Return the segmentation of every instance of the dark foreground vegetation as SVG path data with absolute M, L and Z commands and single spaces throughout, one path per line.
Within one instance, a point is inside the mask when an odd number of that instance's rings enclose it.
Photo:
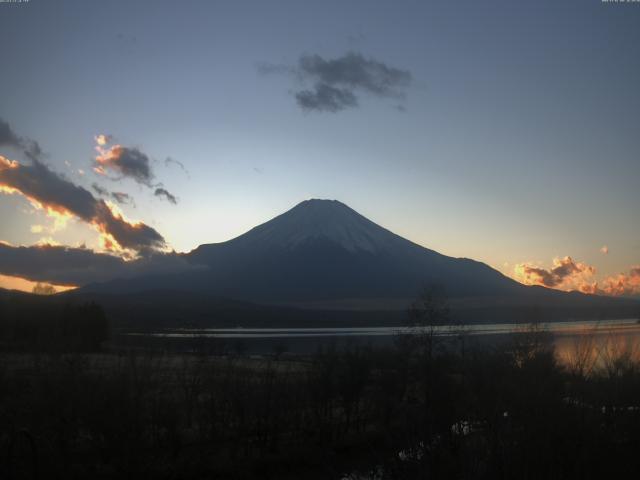
M 0 478 L 329 478 L 519 478 L 619 478 L 640 472 L 640 368 L 629 349 L 612 350 L 594 359 L 583 346 L 561 367 L 544 334 L 534 331 L 517 335 L 507 346 L 494 349 L 471 349 L 462 336 L 445 344 L 429 334 L 399 338 L 394 348 L 373 350 L 365 348 L 319 352 L 308 357 L 291 359 L 145 353 L 51 353 L 3 354 L 0 372 Z
M 27 351 L 48 352 L 97 352 L 109 337 L 109 322 L 101 306 L 93 302 L 64 302 L 54 301 L 46 296 L 24 294 L 19 292 L 12 292 L 8 295 L 0 291 L 0 349 L 4 351 L 23 352 Z
M 410 310 L 411 322 L 422 327 L 419 334 L 398 336 L 390 348 L 355 347 L 340 350 L 328 348 L 306 356 L 283 356 L 282 350 L 264 357 L 248 357 L 230 345 L 225 349 L 204 338 L 195 340 L 193 354 L 180 354 L 149 350 L 101 349 L 109 329 L 102 310 L 94 304 L 59 305 L 19 298 L 0 304 L 0 479 L 224 478 L 395 479 L 432 478 L 481 479 L 573 479 L 632 478 L 640 473 L 640 356 L 634 345 L 584 335 L 558 353 L 547 334 L 532 326 L 501 344 L 479 344 L 454 327 L 454 336 L 437 337 L 432 326 L 447 320 L 446 302 L 427 295 Z M 211 355 L 204 352 L 226 351 L 234 354 Z

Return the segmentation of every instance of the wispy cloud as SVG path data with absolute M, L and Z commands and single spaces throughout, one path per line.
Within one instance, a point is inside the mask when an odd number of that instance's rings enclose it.
M 190 174 L 188 170 L 182 162 L 171 157 L 167 157 L 165 160 L 165 166 L 169 166 L 173 164 L 177 165 L 187 176 L 189 178 L 190 178 Z
M 167 199 L 170 203 L 177 204 L 177 198 L 165 189 L 161 187 L 157 187 L 154 192 L 154 195 L 158 197 L 163 197 Z
M 110 198 L 114 200 L 120 204 L 131 204 L 135 206 L 135 203 L 132 197 L 128 194 L 124 192 L 120 192 L 116 191 L 112 192 L 94 182 L 91 186 L 94 191 L 100 196 Z

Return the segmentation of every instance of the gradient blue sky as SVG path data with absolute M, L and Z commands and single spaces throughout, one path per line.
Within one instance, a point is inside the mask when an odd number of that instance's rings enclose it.
M 142 220 L 160 231 L 177 251 L 187 251 L 200 244 L 227 240 L 311 197 L 338 199 L 385 227 L 420 244 L 449 255 L 472 257 L 509 272 L 516 263 L 530 261 L 549 266 L 553 257 L 567 255 L 595 266 L 601 275 L 619 273 L 640 262 L 640 3 L 614 4 L 595 0 L 567 1 L 343 2 L 144 1 L 31 1 L 25 4 L 0 4 L 0 114 L 18 134 L 38 140 L 51 167 L 86 188 L 94 181 L 134 195 L 137 206 L 123 208 L 129 218 Z M 256 66 L 262 63 L 294 65 L 303 53 L 335 58 L 352 51 L 412 73 L 413 83 L 406 89 L 405 112 L 397 111 L 394 100 L 363 95 L 360 107 L 336 113 L 303 112 L 290 93 L 295 85 L 287 75 L 261 75 Z M 106 183 L 91 172 L 95 134 L 110 133 L 123 145 L 137 146 L 156 160 L 156 177 L 181 200 L 177 206 L 160 200 L 133 182 Z M 52 224 L 19 196 L 0 196 L 0 240 L 23 245 L 35 244 L 43 234 L 29 231 L 32 224 Z M 79 223 L 49 236 L 63 244 L 96 243 L 96 233 Z M 162 161 L 169 156 L 185 164 L 191 176 Z M 5 156 L 24 161 L 17 153 L 0 151 Z M 606 243 L 611 251 L 605 256 L 598 250 Z

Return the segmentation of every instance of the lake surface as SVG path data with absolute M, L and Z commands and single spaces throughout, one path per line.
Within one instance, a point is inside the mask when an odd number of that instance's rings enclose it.
M 275 338 L 343 336 L 385 336 L 411 334 L 419 333 L 427 329 L 419 327 L 356 327 L 278 328 L 242 328 L 168 329 L 153 333 L 129 334 L 162 337 L 205 337 L 228 338 Z M 613 331 L 620 332 L 640 332 L 640 321 L 636 319 L 619 319 L 615 320 L 585 321 L 550 322 L 537 324 L 539 329 L 556 334 L 572 334 L 588 332 L 608 333 Z M 466 334 L 471 335 L 486 335 L 514 333 L 527 331 L 529 325 L 520 323 L 497 323 L 494 324 L 456 325 L 437 326 L 431 327 L 435 335 L 441 336 Z
M 194 329 L 168 329 L 151 333 L 126 333 L 130 341 L 145 341 L 171 349 L 190 350 L 204 346 L 229 351 L 235 350 L 255 354 L 264 354 L 276 351 L 295 353 L 311 353 L 322 347 L 332 346 L 338 348 L 357 345 L 385 346 L 391 344 L 397 336 L 415 334 L 426 330 L 419 327 L 395 327 L 287 328 L 216 328 Z M 573 350 L 584 349 L 587 340 L 592 343 L 591 348 L 600 352 L 606 350 L 605 345 L 614 344 L 621 348 L 625 345 L 640 345 L 640 324 L 637 319 L 619 319 L 617 320 L 550 322 L 537 324 L 537 329 L 551 334 L 560 357 L 570 356 Z M 446 337 L 465 335 L 484 343 L 490 343 L 510 338 L 515 334 L 528 332 L 531 328 L 527 325 L 512 323 L 485 324 L 431 327 L 434 335 Z

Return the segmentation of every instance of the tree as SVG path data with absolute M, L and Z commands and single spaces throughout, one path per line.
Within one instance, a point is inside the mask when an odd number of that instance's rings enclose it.
M 410 333 L 414 344 L 420 351 L 419 353 L 431 358 L 437 345 L 437 337 L 440 329 L 445 326 L 450 325 L 450 310 L 447 298 L 443 288 L 437 285 L 432 285 L 425 288 L 411 305 L 408 312 Z
M 38 282 L 32 289 L 32 293 L 39 295 L 52 295 L 56 293 L 56 289 L 52 285 Z

